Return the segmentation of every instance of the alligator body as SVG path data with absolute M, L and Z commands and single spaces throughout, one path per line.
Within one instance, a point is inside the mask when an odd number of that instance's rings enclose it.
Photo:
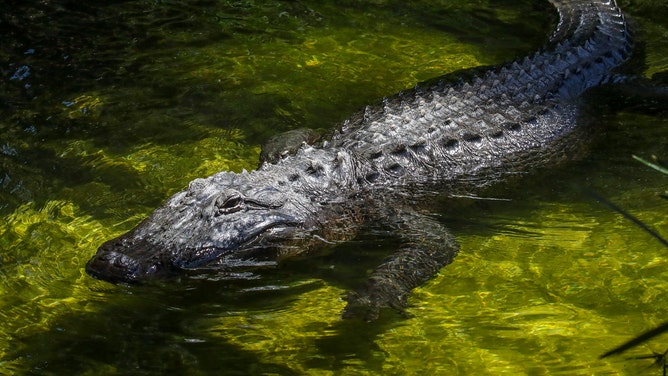
M 613 0 L 550 0 L 560 14 L 559 26 L 543 49 L 529 56 L 453 84 L 440 81 L 393 96 L 350 117 L 331 136 L 313 145 L 305 144 L 293 153 L 248 173 L 221 172 L 204 179 L 196 179 L 128 233 L 103 244 L 85 268 L 91 276 L 112 282 L 137 282 L 200 269 L 230 270 L 272 263 L 328 243 L 350 238 L 364 223 L 381 221 L 402 239 L 402 246 L 372 272 L 366 284 L 346 297 L 348 304 L 343 316 L 363 315 L 373 320 L 381 307 L 404 308 L 409 293 L 453 260 L 459 248 L 451 233 L 425 211 L 432 192 L 452 192 L 463 189 L 472 194 L 481 188 L 568 157 L 578 115 L 578 97 L 589 88 L 618 80 L 615 70 L 629 58 L 633 46 L 623 14 Z

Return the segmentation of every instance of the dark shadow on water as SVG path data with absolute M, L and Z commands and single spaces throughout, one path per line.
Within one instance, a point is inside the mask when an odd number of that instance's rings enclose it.
M 26 335 L 16 335 L 12 348 L 16 350 L 3 359 L 7 361 L 16 360 L 32 374 L 72 375 L 83 374 L 156 375 L 173 374 L 217 374 L 244 375 L 276 374 L 285 375 L 298 374 L 285 365 L 266 363 L 259 360 L 257 355 L 227 341 L 222 337 L 212 337 L 205 332 L 191 333 L 182 324 L 189 319 L 190 313 L 177 309 L 170 309 L 162 304 L 156 304 L 153 298 L 142 300 L 142 293 L 134 297 L 126 296 L 119 303 L 109 302 L 94 304 L 98 309 L 88 314 L 67 315 L 59 318 L 56 325 L 43 332 Z

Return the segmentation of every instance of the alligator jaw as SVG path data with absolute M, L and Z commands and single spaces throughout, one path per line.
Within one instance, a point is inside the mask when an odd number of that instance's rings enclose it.
M 284 222 L 265 223 L 245 235 L 247 241 L 242 244 L 224 247 L 204 246 L 197 249 L 189 248 L 178 251 L 163 249 L 148 241 L 133 239 L 131 231 L 128 237 L 124 236 L 111 240 L 101 245 L 94 257 L 90 259 L 86 266 L 86 272 L 96 279 L 103 280 L 113 283 L 137 284 L 153 280 L 164 279 L 177 275 L 179 271 L 196 270 L 206 270 L 209 265 L 214 269 L 233 269 L 238 266 L 245 266 L 257 263 L 253 259 L 258 253 L 258 249 L 268 250 L 264 258 L 271 256 L 271 244 L 265 241 L 261 246 L 257 244 L 263 234 L 272 235 L 278 235 L 283 238 L 289 237 L 300 223 L 292 219 L 284 218 Z M 137 254 L 141 257 L 133 257 L 132 254 Z M 148 259 L 143 255 L 150 254 Z M 131 249 L 133 252 L 123 252 Z

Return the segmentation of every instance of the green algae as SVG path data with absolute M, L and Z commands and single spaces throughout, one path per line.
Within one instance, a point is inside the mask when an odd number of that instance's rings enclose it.
M 51 31 L 33 26 L 26 41 L 11 34 L 2 55 L 11 60 L 10 74 L 24 64 L 34 67 L 24 80 L 4 80 L 0 150 L 0 214 L 0 365 L 6 374 L 219 374 L 223 369 L 232 374 L 637 374 L 649 366 L 648 361 L 596 358 L 608 349 L 666 320 L 666 250 L 639 229 L 582 194 L 573 184 L 590 187 L 633 213 L 659 231 L 666 229 L 667 203 L 656 195 L 665 190 L 665 177 L 632 161 L 631 154 L 666 156 L 664 119 L 633 114 L 607 115 L 598 120 L 606 140 L 572 170 L 544 173 L 521 184 L 521 193 L 501 193 L 508 201 L 478 202 L 453 211 L 443 204 L 439 216 L 457 233 L 463 252 L 436 278 L 414 292 L 406 318 L 388 310 L 378 323 L 341 322 L 342 295 L 394 247 L 392 242 L 366 235 L 327 254 L 292 262 L 278 270 L 267 270 L 264 279 L 243 281 L 186 281 L 154 287 L 114 286 L 91 279 L 82 269 L 99 244 L 131 228 L 166 198 L 193 179 L 224 170 L 239 171 L 256 167 L 261 142 L 271 135 L 300 126 L 326 130 L 363 105 L 448 71 L 501 62 L 535 49 L 551 31 L 547 4 L 499 1 L 419 1 L 409 3 L 381 0 L 343 3 L 258 1 L 118 2 L 93 11 L 85 5 L 26 6 L 38 20 L 63 20 Z M 661 45 L 662 24 L 648 13 L 662 4 L 637 8 L 648 34 L 648 75 L 665 70 L 665 45 Z M 665 349 L 660 339 L 633 350 L 635 356 Z M 21 14 L 7 10 L 19 24 Z

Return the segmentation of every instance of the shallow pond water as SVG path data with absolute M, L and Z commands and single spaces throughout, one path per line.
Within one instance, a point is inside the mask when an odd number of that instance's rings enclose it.
M 620 356 L 597 360 L 603 352 L 668 319 L 668 250 L 645 232 L 585 193 L 590 190 L 616 203 L 659 232 L 668 234 L 668 200 L 662 199 L 668 178 L 630 158 L 635 154 L 647 159 L 668 157 L 668 119 L 648 113 L 616 113 L 606 108 L 589 117 L 598 135 L 587 157 L 564 168 L 541 172 L 497 193 L 501 199 L 435 203 L 435 214 L 455 232 L 463 249 L 455 262 L 412 295 L 407 318 L 387 310 L 375 324 L 340 320 L 343 293 L 362 281 L 365 273 L 393 249 L 395 240 L 368 234 L 326 252 L 263 271 L 261 279 L 238 281 L 186 280 L 149 287 L 116 286 L 92 279 L 84 271 L 84 265 L 103 241 L 125 232 L 192 179 L 221 171 L 257 167 L 260 145 L 273 134 L 303 126 L 326 131 L 364 105 L 435 76 L 469 67 L 501 63 L 539 48 L 557 21 L 547 1 L 451 0 L 405 2 L 389 0 L 349 1 L 115 1 L 93 5 L 64 1 L 0 4 L 0 69 L 0 313 L 0 374 L 136 375 L 171 374 L 460 374 L 521 375 L 662 374 L 649 359 L 628 359 L 668 348 L 662 336 Z M 639 26 L 648 77 L 668 70 L 668 6 L 662 1 L 619 1 Z

